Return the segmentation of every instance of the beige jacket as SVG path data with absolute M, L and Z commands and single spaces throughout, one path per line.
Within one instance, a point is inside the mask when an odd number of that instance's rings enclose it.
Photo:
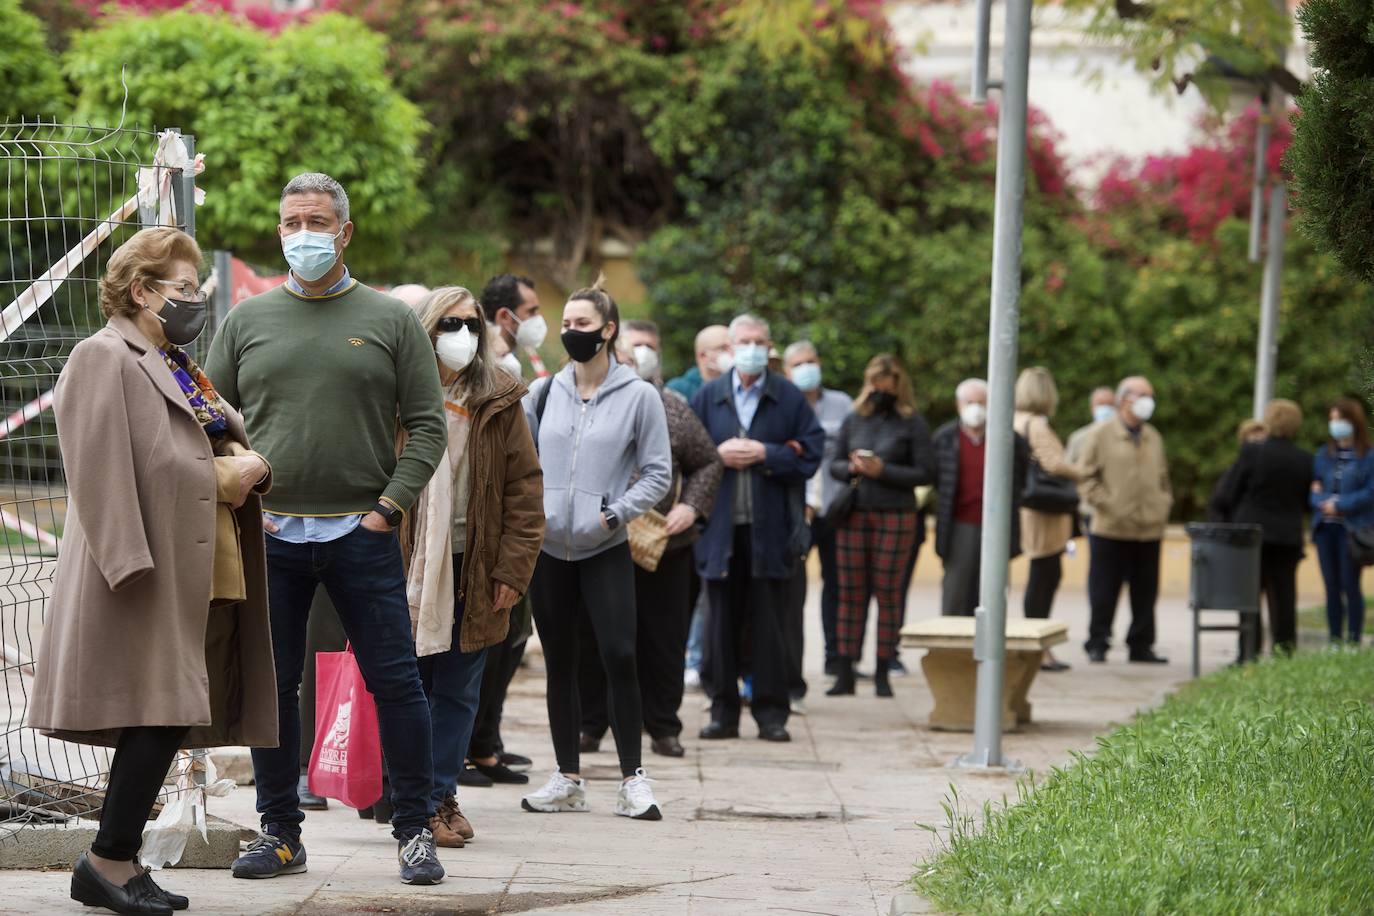
M 220 486 L 210 442 L 162 358 L 129 318 L 118 317 L 75 348 L 56 385 L 54 409 L 67 483 L 67 515 L 26 724 L 48 734 L 80 743 L 115 745 L 124 726 L 193 726 L 183 746 L 277 745 L 277 695 L 266 594 L 266 569 L 260 501 L 255 493 L 235 511 L 245 600 L 211 608 Z M 247 447 L 242 417 L 228 407 L 229 439 Z
M 1101 424 L 1090 433 L 1084 448 L 1082 462 L 1087 475 L 1081 487 L 1081 493 L 1092 509 L 1092 534 L 1114 539 L 1132 541 L 1155 541 L 1163 537 L 1173 500 L 1162 436 L 1149 423 L 1142 425 L 1138 441 L 1118 418 Z
M 1048 473 L 1079 483 L 1085 475 L 1083 466 L 1068 461 L 1062 443 L 1051 427 L 1048 418 L 1018 410 L 1014 416 L 1014 429 L 1028 441 L 1032 458 Z M 1073 532 L 1073 516 L 1065 513 L 1047 513 L 1022 507 L 1020 511 L 1022 552 L 1031 559 L 1053 556 L 1063 552 Z

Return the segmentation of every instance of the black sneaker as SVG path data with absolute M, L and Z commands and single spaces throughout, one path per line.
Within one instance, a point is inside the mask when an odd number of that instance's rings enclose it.
M 302 873 L 307 870 L 305 849 L 298 838 L 282 837 L 266 831 L 252 842 L 244 853 L 233 862 L 232 873 L 234 878 L 260 879 Z
M 529 776 L 525 773 L 516 772 L 500 762 L 498 757 L 498 763 L 490 765 L 474 761 L 471 765 L 477 772 L 495 783 L 521 785 L 528 784 Z
M 513 772 L 522 773 L 529 771 L 532 766 L 532 762 L 530 758 L 518 754 L 501 751 L 498 755 L 498 761 Z
M 400 878 L 403 883 L 414 885 L 434 885 L 440 883 L 446 874 L 438 859 L 433 835 L 428 829 L 424 829 L 406 841 L 398 841 L 398 857 L 400 865 Z

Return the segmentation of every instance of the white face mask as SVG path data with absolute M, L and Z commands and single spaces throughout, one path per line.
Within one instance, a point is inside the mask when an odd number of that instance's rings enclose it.
M 655 378 L 660 365 L 658 352 L 650 346 L 641 344 L 633 347 L 633 356 L 637 373 L 641 378 L 648 379 Z
M 518 345 L 529 348 L 537 349 L 543 345 L 547 335 L 547 324 L 542 315 L 535 315 L 534 317 L 519 323 L 514 337 Z
M 715 366 L 717 371 L 723 375 L 730 373 L 734 369 L 735 362 L 732 354 L 728 352 L 720 352 L 715 359 Z
M 476 352 L 478 344 L 477 339 L 468 328 L 464 327 L 457 331 L 440 334 L 436 339 L 435 350 L 441 362 L 452 371 L 459 372 L 469 365 Z
M 735 366 L 742 375 L 757 376 L 766 369 L 768 361 L 768 349 L 766 345 L 755 343 L 735 344 L 734 353 Z
M 1156 403 L 1154 398 L 1149 396 L 1143 396 L 1136 399 L 1131 406 L 1131 411 L 1136 418 L 1143 422 L 1147 422 L 1151 419 L 1156 408 Z
M 1112 405 L 1103 404 L 1095 406 L 1092 413 L 1094 422 L 1099 423 L 1105 422 L 1115 416 L 1117 412 L 1116 408 Z
M 970 429 L 981 429 L 985 426 L 987 412 L 985 405 L 978 403 L 967 403 L 960 410 L 960 419 L 964 426 Z
M 522 378 L 522 368 L 519 360 L 514 353 L 507 353 L 497 361 L 498 367 L 502 369 L 514 378 L 518 380 Z

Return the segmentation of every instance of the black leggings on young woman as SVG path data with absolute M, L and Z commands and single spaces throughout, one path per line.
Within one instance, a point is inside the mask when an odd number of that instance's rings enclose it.
M 533 615 L 543 650 L 547 677 L 547 708 L 558 767 L 562 773 L 580 773 L 579 743 L 581 718 L 578 672 L 580 650 L 579 615 L 589 616 L 607 679 L 610 720 L 624 777 L 632 776 L 641 765 L 642 710 L 636 663 L 636 614 L 633 566 L 628 544 L 622 543 L 588 559 L 568 562 L 540 553 L 530 587 Z
M 137 857 L 149 816 L 178 750 L 190 728 L 183 726 L 140 726 L 123 728 L 112 760 L 99 829 L 91 849 L 97 856 L 114 861 L 132 861 Z

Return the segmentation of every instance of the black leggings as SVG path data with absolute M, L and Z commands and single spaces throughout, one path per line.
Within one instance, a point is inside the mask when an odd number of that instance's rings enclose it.
M 1061 554 L 1057 553 L 1049 556 L 1030 559 L 1028 580 L 1024 596 L 1024 617 L 1032 619 L 1047 619 L 1050 615 L 1054 599 L 1062 577 Z
M 550 728 L 558 766 L 563 773 L 580 773 L 579 745 L 581 716 L 578 674 L 580 647 L 578 617 L 586 614 L 594 631 L 607 681 L 610 719 L 624 777 L 632 776 L 641 765 L 642 708 L 636 668 L 636 613 L 633 566 L 628 544 L 622 543 L 588 559 L 568 562 L 540 553 L 530 587 L 533 615 L 543 649 L 547 678 L 546 698 Z
M 112 762 L 99 829 L 90 851 L 103 858 L 118 861 L 132 861 L 137 857 L 149 816 L 178 750 L 189 731 L 187 726 L 140 726 L 123 728 Z

